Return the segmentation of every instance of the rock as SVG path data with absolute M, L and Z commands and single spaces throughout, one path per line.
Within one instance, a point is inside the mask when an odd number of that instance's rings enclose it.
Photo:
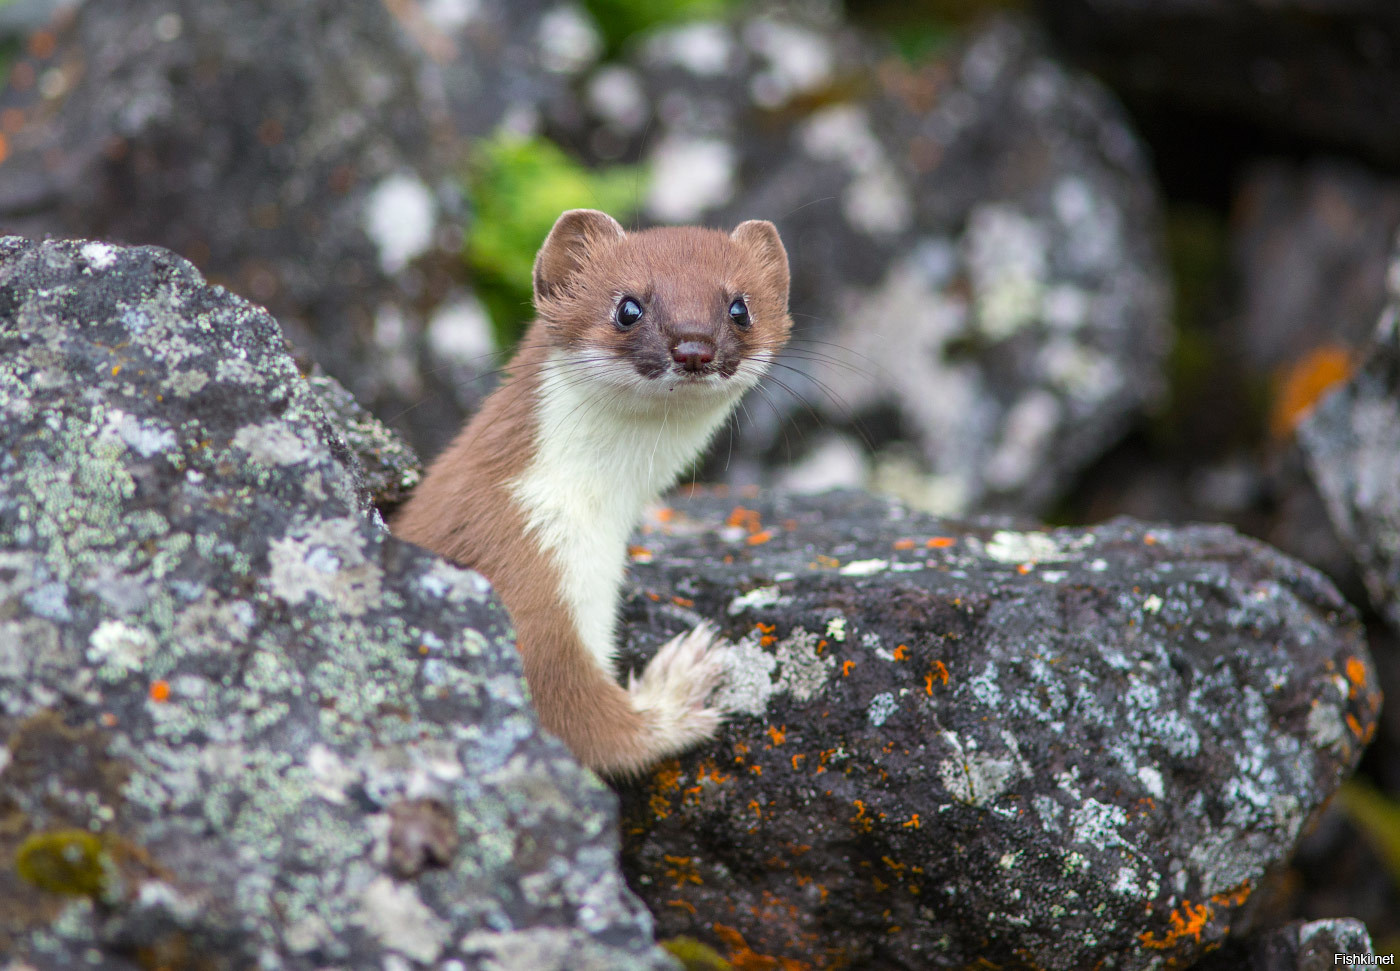
M 1275 161 L 1257 164 L 1245 176 L 1233 210 L 1234 259 L 1241 281 L 1242 309 L 1233 326 L 1238 327 L 1237 347 L 1247 368 L 1256 374 L 1271 375 L 1304 361 L 1306 355 L 1325 349 L 1344 354 L 1365 348 L 1386 297 L 1385 277 L 1396 232 L 1400 227 L 1400 182 L 1380 178 L 1354 165 L 1335 161 L 1315 162 L 1301 167 Z
M 1149 4 L 1128 0 L 1042 0 L 1036 5 L 1062 47 L 1146 111 L 1175 111 L 1195 120 L 1197 129 L 1247 126 L 1262 132 L 1315 147 L 1340 148 L 1393 167 L 1400 162 L 1400 106 L 1392 96 L 1400 82 L 1400 9 L 1386 0 L 1174 0 Z M 1204 142 L 1202 151 L 1229 150 Z
M 413 449 L 365 410 L 342 384 L 316 366 L 306 378 L 319 406 L 338 434 L 354 454 L 355 462 L 350 464 L 351 470 L 363 474 L 363 486 L 375 508 L 393 507 L 403 500 L 421 478 L 421 465 Z
M 601 158 L 642 156 L 654 175 L 642 212 L 649 220 L 730 224 L 751 216 L 775 220 L 787 244 L 793 271 L 794 338 L 761 395 L 750 402 L 738 442 L 717 448 L 713 471 L 736 480 L 869 482 L 861 467 L 875 466 L 877 480 L 945 513 L 981 509 L 1026 513 L 1044 510 L 1088 462 L 1116 440 L 1136 410 L 1155 396 L 1167 343 L 1165 269 L 1158 245 L 1158 209 L 1147 164 L 1117 105 L 1092 81 L 1055 63 L 1025 22 L 1001 19 L 970 37 L 958 51 L 914 69 L 885 57 L 845 29 L 764 13 L 729 24 L 694 24 L 652 33 L 625 66 L 602 66 L 584 81 L 584 107 L 553 124 L 572 146 Z M 845 461 L 853 448 L 864 462 Z
M 362 470 L 289 356 L 273 318 L 220 288 L 206 285 L 191 264 L 155 248 L 124 249 L 97 242 L 30 243 L 12 237 L 0 242 L 0 757 L 0 870 L 0 950 L 18 967 L 399 968 L 664 969 L 675 965 L 651 943 L 651 920 L 618 876 L 615 797 L 539 728 L 527 701 L 506 615 L 482 578 L 393 539 L 372 520 Z
M 1400 302 L 1400 255 L 1392 264 L 1392 298 L 1380 320 L 1371 349 L 1355 375 L 1347 383 L 1324 398 L 1298 428 L 1298 439 L 1312 476 L 1324 500 L 1334 528 L 1354 557 L 1375 607 L 1395 631 L 1400 632 L 1400 478 Z
M 119 242 L 163 245 L 189 257 L 210 278 L 269 307 L 297 348 L 340 380 L 373 411 L 419 432 L 413 441 L 434 453 L 481 397 L 489 334 L 460 262 L 462 202 L 456 180 L 457 144 L 438 73 L 378 0 L 321 0 L 292 4 L 187 0 L 106 0 L 83 5 L 44 61 L 25 60 L 17 70 L 29 83 L 6 88 L 0 106 L 24 126 L 6 133 L 8 152 L 0 185 L 0 219 L 7 231 L 29 236 L 90 236 Z
M 710 616 L 739 644 L 727 701 L 736 711 L 715 744 L 665 765 L 623 795 L 624 867 L 666 936 L 687 933 L 721 949 L 738 966 L 773 966 L 787 959 L 896 969 L 961 968 L 977 963 L 1050 969 L 1183 967 L 1246 926 L 1248 897 L 1288 856 L 1300 834 L 1355 764 L 1375 725 L 1380 699 L 1362 628 L 1321 574 L 1223 526 L 1151 527 L 1124 519 L 1091 529 L 1017 531 L 953 524 L 850 492 L 811 497 L 699 496 L 660 513 L 634 554 L 635 583 L 624 611 L 634 669 L 660 639 Z
M 1322 971 L 1348 966 L 1336 961 L 1338 955 L 1360 957 L 1374 955 L 1370 934 L 1362 922 L 1348 917 L 1308 921 L 1298 920 L 1260 935 L 1250 946 L 1239 946 L 1220 953 L 1193 967 L 1201 971 Z

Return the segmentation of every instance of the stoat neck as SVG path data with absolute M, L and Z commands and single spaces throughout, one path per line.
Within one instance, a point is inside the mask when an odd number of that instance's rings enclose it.
M 581 640 L 606 671 L 613 670 L 617 597 L 626 562 L 626 543 L 644 511 L 700 454 L 734 405 L 732 396 L 694 397 L 658 408 L 638 408 L 615 389 L 588 377 L 586 363 L 556 351 L 540 369 L 536 394 L 534 455 L 509 490 L 524 516 L 529 534 L 553 560 L 561 576 L 563 599 L 571 611 Z

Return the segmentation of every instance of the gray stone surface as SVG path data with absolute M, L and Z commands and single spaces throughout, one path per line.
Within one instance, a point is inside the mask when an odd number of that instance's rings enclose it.
M 616 798 L 539 729 L 527 701 L 506 615 L 482 578 L 393 539 L 373 521 L 362 472 L 287 353 L 273 318 L 220 288 L 206 285 L 191 265 L 163 250 L 78 242 L 29 243 L 13 237 L 0 242 L 0 857 L 0 954 L 43 971 L 82 967 L 321 968 L 659 969 L 674 966 L 651 942 L 652 922 L 616 871 Z
M 1158 527 L 1123 519 L 1087 530 L 1015 531 L 943 521 L 855 493 L 808 497 L 704 496 L 678 502 L 640 538 L 625 621 L 634 648 L 651 646 L 702 617 L 718 618 L 738 647 L 738 673 L 726 697 L 737 710 L 716 744 L 668 764 L 624 795 L 624 865 L 664 934 L 695 933 L 737 960 L 747 955 L 893 969 L 964 968 L 978 963 L 1059 970 L 1184 967 L 1247 926 L 1248 902 L 1355 764 L 1375 725 L 1380 698 L 1361 625 L 1321 574 L 1223 526 Z
M 24 127 L 6 133 L 8 153 L 0 186 L 0 227 L 28 237 L 77 236 L 164 246 L 191 260 L 212 280 L 270 308 L 297 349 L 341 380 L 364 405 L 402 427 L 420 429 L 413 443 L 435 452 L 481 395 L 478 379 L 491 349 L 483 315 L 465 280 L 460 254 L 463 207 L 457 182 L 458 144 L 439 70 L 379 0 L 316 0 L 284 4 L 245 0 L 107 0 L 83 5 L 45 61 L 24 63 L 29 83 L 0 91 L 0 108 L 18 110 Z
M 625 66 L 605 65 L 584 79 L 584 108 L 553 123 L 581 152 L 646 160 L 653 175 L 642 213 L 649 220 L 729 224 L 751 216 L 775 220 L 787 245 L 793 268 L 794 337 L 764 390 L 747 403 L 738 442 L 715 449 L 714 474 L 801 486 L 876 482 L 936 511 L 1043 511 L 1086 464 L 1116 440 L 1137 408 L 1155 397 L 1167 343 L 1165 269 L 1158 247 L 1158 213 L 1148 166 L 1118 107 L 1094 82 L 1055 63 L 1024 21 L 995 20 L 951 53 L 912 69 L 837 26 L 757 14 L 730 26 L 710 22 L 656 32 Z
M 1391 263 L 1391 297 L 1377 327 L 1371 347 L 1352 380 L 1327 396 L 1299 426 L 1298 437 L 1311 474 L 1325 502 L 1332 524 L 1356 561 L 1373 603 L 1395 631 L 1400 632 L 1400 487 L 1400 342 L 1400 256 Z
M 1337 963 L 1338 954 L 1358 958 L 1374 955 L 1371 937 L 1364 923 L 1352 918 L 1329 918 L 1309 921 L 1298 920 L 1260 934 L 1255 940 L 1229 947 L 1194 966 L 1199 971 L 1327 971 L 1340 967 L 1364 967 L 1369 965 Z

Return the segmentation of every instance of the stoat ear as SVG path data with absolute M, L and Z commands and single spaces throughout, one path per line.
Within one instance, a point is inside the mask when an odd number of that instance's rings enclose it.
M 774 223 L 764 220 L 748 220 L 738 225 L 731 233 L 731 239 L 746 249 L 762 268 L 770 285 L 777 289 L 784 305 L 787 303 L 790 279 L 790 274 L 787 254 Z
M 625 235 L 622 226 L 610 216 L 600 211 L 588 209 L 577 209 L 564 212 L 557 220 L 537 254 L 533 271 L 534 294 L 536 301 L 557 295 L 558 291 L 585 266 L 591 252 L 595 252 L 600 243 L 621 238 Z

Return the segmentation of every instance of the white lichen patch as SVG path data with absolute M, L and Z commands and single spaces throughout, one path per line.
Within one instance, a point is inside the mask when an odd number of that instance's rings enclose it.
M 942 731 L 939 736 L 953 751 L 953 757 L 939 762 L 937 769 L 940 780 L 952 798 L 967 805 L 989 808 L 1001 793 L 1007 790 L 1012 782 L 1029 774 L 1018 752 L 1013 747 L 1006 755 L 996 756 L 980 752 L 976 739 L 962 737 L 951 731 Z
M 1128 821 L 1127 812 L 1119 806 L 1101 802 L 1091 797 L 1085 799 L 1071 813 L 1069 822 L 1073 841 L 1100 847 L 1113 846 L 1128 846 L 1118 829 Z
M 764 108 L 777 108 L 793 97 L 819 88 L 830 81 L 834 72 L 835 56 L 830 40 L 813 30 L 774 19 L 760 18 L 751 22 L 744 31 L 744 39 L 747 45 L 767 61 L 767 68 L 755 74 L 750 84 L 750 93 L 755 103 Z
M 665 138 L 658 144 L 650 159 L 651 174 L 645 204 L 648 215 L 662 222 L 684 223 L 698 221 L 707 210 L 727 203 L 733 197 L 737 158 L 734 146 L 721 139 L 673 135 Z
M 437 219 L 437 204 L 430 189 L 420 178 L 410 173 L 397 173 L 382 180 L 371 189 L 365 201 L 362 219 L 365 232 L 376 248 L 381 268 L 386 275 L 394 275 L 431 247 Z
M 778 604 L 781 599 L 780 588 L 775 585 L 758 587 L 733 599 L 726 610 L 731 617 L 746 610 L 767 608 Z
M 290 604 L 300 604 L 313 594 L 323 598 L 351 616 L 358 616 L 378 604 L 382 577 L 379 565 L 367 560 L 364 550 L 366 539 L 359 531 L 360 521 L 350 518 L 315 520 L 295 528 L 287 536 L 271 541 L 269 557 L 271 575 L 265 582 L 273 594 Z
M 645 49 L 646 58 L 653 63 L 672 64 L 699 76 L 718 76 L 729 70 L 733 56 L 734 42 L 728 29 L 721 24 L 711 21 L 699 21 L 656 32 L 646 40 Z
M 1347 730 L 1340 710 L 1334 705 L 1315 701 L 1310 710 L 1306 722 L 1309 740 L 1316 748 L 1327 748 L 1337 744 L 1347 738 Z
M 540 54 L 541 65 L 548 71 L 570 75 L 578 73 L 596 61 L 602 51 L 603 41 L 598 29 L 585 10 L 577 5 L 566 3 L 547 11 L 540 19 L 536 37 L 536 44 Z
M 300 433 L 285 422 L 277 419 L 272 419 L 262 424 L 245 426 L 236 432 L 232 441 L 233 445 L 243 450 L 255 461 L 265 465 L 288 466 L 304 462 L 313 455 L 313 449 L 303 438 Z
M 106 269 L 116 262 L 116 251 L 114 247 L 101 242 L 87 242 L 80 249 L 81 256 L 87 262 L 89 270 L 101 271 Z
M 427 332 L 428 348 L 438 359 L 461 365 L 483 365 L 495 349 L 489 316 L 481 302 L 473 297 L 464 297 L 439 307 L 428 321 Z
M 428 963 L 436 961 L 445 946 L 451 928 L 424 903 L 413 885 L 396 883 L 390 877 L 381 875 L 373 880 L 361 893 L 359 901 L 358 923 L 387 948 L 401 953 L 417 961 Z
M 812 698 L 828 680 L 836 664 L 834 656 L 818 654 L 819 636 L 799 627 L 778 644 L 775 655 L 780 671 L 775 687 L 776 691 L 789 693 L 800 702 Z
M 889 562 L 884 559 L 866 559 L 852 561 L 839 568 L 838 573 L 843 576 L 860 577 L 873 575 L 888 570 Z
M 826 636 L 831 639 L 839 643 L 845 641 L 847 634 L 846 628 L 847 620 L 845 616 L 837 616 L 828 620 L 826 628 Z
M 420 584 L 431 596 L 444 598 L 453 602 L 484 602 L 491 590 L 489 582 L 481 573 L 452 563 L 439 557 L 425 573 L 421 574 Z
M 86 653 L 88 661 L 98 667 L 102 676 L 108 680 L 120 679 L 130 672 L 140 670 L 150 658 L 158 647 L 155 638 L 147 628 L 130 626 L 118 620 L 105 620 L 99 624 L 89 637 L 89 647 Z
M 898 710 L 898 703 L 891 692 L 883 692 L 873 697 L 867 708 L 867 719 L 873 726 L 878 727 L 882 726 L 891 714 Z
M 120 440 L 130 449 L 147 458 L 162 452 L 173 450 L 176 442 L 174 431 L 149 419 L 142 419 L 114 408 L 107 413 L 105 422 L 99 433 L 99 439 L 103 441 Z
M 1066 556 L 1053 537 L 1043 532 L 1018 532 L 1000 529 L 984 547 L 985 555 L 999 562 L 1019 564 L 1062 560 Z
M 766 711 L 767 705 L 776 688 L 771 675 L 777 666 L 776 657 L 761 648 L 753 638 L 746 637 L 734 645 L 725 656 L 725 681 L 714 697 L 714 703 L 724 711 L 760 716 Z
M 985 204 L 975 208 L 969 217 L 966 241 L 968 270 L 972 285 L 976 322 L 980 329 L 992 340 L 1004 340 L 1039 318 L 1048 272 L 1048 244 L 1042 227 L 1013 209 L 1001 204 Z

